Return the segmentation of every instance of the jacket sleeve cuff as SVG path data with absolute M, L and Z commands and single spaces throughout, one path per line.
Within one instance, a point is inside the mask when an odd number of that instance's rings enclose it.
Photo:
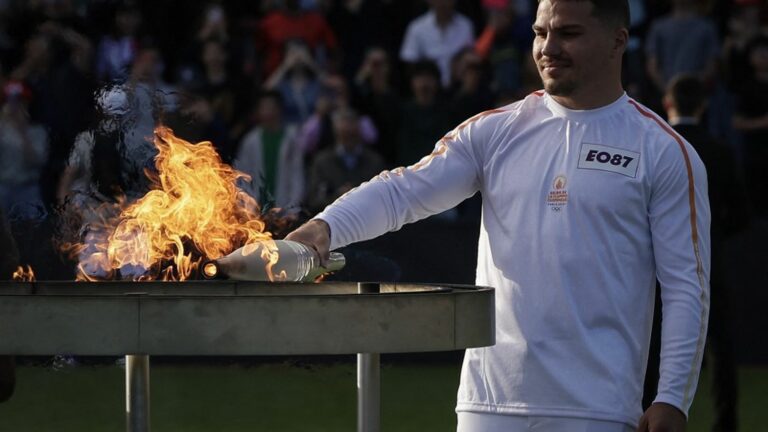
M 658 394 L 652 403 L 664 403 L 672 406 L 676 408 L 686 416 L 686 421 L 688 418 L 688 411 L 689 407 L 683 407 L 681 399 L 665 394 Z

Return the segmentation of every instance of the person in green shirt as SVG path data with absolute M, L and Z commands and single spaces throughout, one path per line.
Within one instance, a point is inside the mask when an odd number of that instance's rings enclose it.
M 298 129 L 295 125 L 284 123 L 282 114 L 283 104 L 281 94 L 268 90 L 260 95 L 255 106 L 259 124 L 246 134 L 241 142 L 234 163 L 235 168 L 251 176 L 251 182 L 240 185 L 257 200 L 262 206 L 279 207 L 286 209 L 298 209 L 302 201 L 304 190 L 304 178 L 303 155 L 297 144 Z

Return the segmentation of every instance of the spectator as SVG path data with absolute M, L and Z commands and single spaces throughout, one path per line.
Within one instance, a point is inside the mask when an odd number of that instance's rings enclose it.
M 121 91 L 126 92 L 130 106 L 126 126 L 123 130 L 124 149 L 126 160 L 135 162 L 124 167 L 131 171 L 128 175 L 139 187 L 135 190 L 143 190 L 144 168 L 148 166 L 152 168 L 151 156 L 155 154 L 155 147 L 147 137 L 152 137 L 156 124 L 160 121 L 160 117 L 165 111 L 170 114 L 169 120 L 172 119 L 180 102 L 177 98 L 177 88 L 165 81 L 163 77 L 165 65 L 165 61 L 158 49 L 152 46 L 146 46 L 140 50 L 132 67 L 129 82 Z
M 164 80 L 163 75 L 165 64 L 160 52 L 157 48 L 150 46 L 142 48 L 137 54 L 130 71 L 129 81 L 132 85 L 143 86 L 153 90 L 159 90 L 169 94 L 172 92 L 173 87 Z
M 287 48 L 285 59 L 268 79 L 265 84 L 265 88 L 269 90 L 276 90 L 281 93 L 284 103 L 284 120 L 289 123 L 303 124 L 313 112 L 320 90 L 319 76 L 320 72 L 319 68 L 312 58 L 305 45 L 298 43 L 290 43 Z
M 333 113 L 332 117 L 335 141 L 335 146 L 324 150 L 317 154 L 311 166 L 307 200 L 308 207 L 313 211 L 320 210 L 340 196 L 362 182 L 370 179 L 384 169 L 383 158 L 363 144 L 361 137 L 359 125 L 359 117 L 355 111 L 347 107 L 341 107 Z
M 115 81 L 125 81 L 129 76 L 130 68 L 138 53 L 140 45 L 137 33 L 142 20 L 140 12 L 134 6 L 123 5 L 118 8 L 114 15 L 114 22 L 110 34 L 103 36 L 99 42 L 96 53 L 96 76 L 98 80 L 110 82 Z
M 14 22 L 9 23 L 14 33 L 22 37 L 18 40 L 27 40 L 36 32 L 40 31 L 41 26 L 53 24 L 60 27 L 71 29 L 79 33 L 85 33 L 87 25 L 81 18 L 80 13 L 83 10 L 77 8 L 74 1 L 59 0 L 57 1 L 35 1 L 11 2 L 14 9 Z
M 252 181 L 243 187 L 264 207 L 271 203 L 269 207 L 298 208 L 302 201 L 304 190 L 304 177 L 303 154 L 298 146 L 296 125 L 284 123 L 282 117 L 282 98 L 279 92 L 262 92 L 256 103 L 257 115 L 259 124 L 248 132 L 243 139 L 234 162 L 234 167 L 250 176 Z
M 207 69 L 214 69 L 213 73 L 217 75 L 228 75 L 230 63 L 230 36 L 227 15 L 221 4 L 217 2 L 211 2 L 206 5 L 201 13 L 196 16 L 200 23 L 194 34 L 188 41 L 174 42 L 175 58 L 169 58 L 169 64 L 174 66 L 179 79 L 190 82 L 192 74 L 199 81 L 207 81 L 203 76 L 208 74 Z M 216 48 L 211 48 L 208 43 L 217 43 L 221 49 L 221 55 Z M 218 63 L 222 63 L 221 70 Z
M 380 0 L 344 0 L 335 2 L 328 14 L 328 22 L 338 37 L 342 63 L 341 72 L 348 80 L 352 80 L 362 65 L 368 49 L 372 46 L 390 47 L 391 27 L 384 12 L 384 8 Z
M 334 146 L 335 140 L 331 113 L 340 108 L 351 108 L 351 96 L 347 83 L 342 75 L 327 75 L 323 80 L 323 87 L 316 103 L 315 113 L 309 118 L 301 128 L 300 145 L 305 155 L 310 156 L 318 151 Z M 355 115 L 358 119 L 360 138 L 365 145 L 374 145 L 378 139 L 378 132 L 372 120 L 366 115 L 361 116 Z
M 194 143 L 204 141 L 211 141 L 224 162 L 231 163 L 234 156 L 234 148 L 225 122 L 205 95 L 198 83 L 192 82 L 180 88 L 178 95 L 178 105 L 175 110 L 166 117 L 165 121 L 178 137 Z
M 733 288 L 726 275 L 724 247 L 726 239 L 744 228 L 747 211 L 744 186 L 736 169 L 735 159 L 727 146 L 713 139 L 700 123 L 706 107 L 705 90 L 700 80 L 691 75 L 680 75 L 671 81 L 664 100 L 670 125 L 693 146 L 706 166 L 708 173 L 708 190 L 712 218 L 711 229 L 711 242 L 712 252 L 710 282 L 711 296 L 707 346 L 712 372 L 712 385 L 715 407 L 713 431 L 724 431 L 735 432 L 737 428 L 737 376 L 733 348 L 732 317 L 729 294 Z
M 471 21 L 465 16 L 455 11 L 455 0 L 428 0 L 430 9 L 427 13 L 413 20 L 408 26 L 400 52 L 400 59 L 405 62 L 412 63 L 422 60 L 430 60 L 436 63 L 440 72 L 440 83 L 447 88 L 451 82 L 450 65 L 453 56 L 463 48 L 470 46 L 474 43 L 474 30 Z
M 99 109 L 100 119 L 94 127 L 78 134 L 66 168 L 63 173 L 57 193 L 59 205 L 71 204 L 81 211 L 89 207 L 96 207 L 103 202 L 117 201 L 118 197 L 130 192 L 131 173 L 136 174 L 144 165 L 132 169 L 129 165 L 139 162 L 120 155 L 130 155 L 135 158 L 139 152 L 125 149 L 131 145 L 126 142 L 127 130 L 133 126 L 137 115 L 135 95 L 128 92 L 126 86 L 114 86 L 99 93 L 96 98 L 96 103 Z M 151 160 L 153 153 L 145 156 L 147 161 Z
M 397 163 L 404 165 L 413 164 L 426 154 L 430 154 L 437 140 L 450 130 L 451 126 L 450 112 L 440 98 L 440 73 L 436 65 L 429 61 L 415 63 L 412 67 L 410 84 L 413 95 L 412 99 L 406 102 L 401 113 L 400 128 L 397 151 Z
M 484 66 L 480 58 L 472 48 L 465 48 L 456 55 L 453 62 L 453 75 L 455 79 L 450 104 L 452 115 L 451 124 L 457 124 L 480 112 L 487 110 L 493 105 L 493 96 L 490 90 Z
M 374 47 L 369 50 L 365 57 L 365 61 L 356 75 L 355 82 L 357 91 L 363 111 L 370 115 L 376 128 L 379 132 L 379 142 L 378 149 L 388 163 L 394 163 L 402 103 L 399 93 L 393 88 L 390 57 L 383 48 Z
M 48 145 L 48 136 L 42 125 L 29 121 L 28 105 L 31 97 L 30 90 L 20 81 L 10 81 L 4 85 L 2 111 L 0 115 L 0 206 L 5 212 L 18 217 L 31 218 L 40 214 L 34 207 L 42 207 L 42 196 L 40 188 L 41 173 L 47 159 Z
M 647 82 L 645 63 L 644 46 L 643 41 L 647 29 L 648 19 L 648 15 L 646 12 L 646 0 L 629 0 L 630 14 L 630 20 L 629 39 L 622 69 L 623 80 L 628 94 L 632 97 L 640 98 L 643 94 L 644 88 Z
M 156 70 L 157 52 L 146 48 L 132 70 L 133 82 L 105 87 L 97 92 L 94 99 L 98 115 L 90 126 L 78 134 L 57 191 L 58 204 L 71 204 L 78 213 L 105 202 L 114 202 L 125 197 L 130 201 L 144 195 L 150 186 L 145 171 L 154 169 L 154 158 L 157 152 L 152 139 L 154 129 L 162 112 L 169 114 L 168 120 L 175 121 L 171 108 L 178 102 L 170 97 L 170 92 L 174 90 L 147 69 Z
M 646 66 L 649 77 L 658 90 L 662 95 L 671 78 L 682 73 L 697 73 L 706 86 L 711 86 L 715 78 L 720 47 L 716 30 L 714 23 L 708 18 L 700 15 L 697 0 L 673 0 L 673 8 L 672 12 L 652 22 L 646 43 Z
M 744 79 L 745 83 L 741 89 L 737 104 L 737 111 L 733 120 L 733 127 L 743 134 L 743 139 L 745 158 L 745 173 L 750 197 L 759 197 L 768 187 L 768 175 L 765 169 L 765 162 L 768 158 L 768 102 L 768 36 L 758 36 L 747 45 L 746 51 L 749 61 L 750 72 Z M 768 204 L 765 200 L 754 199 L 755 212 L 762 217 L 768 216 Z
M 96 125 L 78 135 L 68 164 L 59 185 L 58 198 L 63 210 L 63 219 L 72 226 L 64 230 L 65 241 L 81 244 L 85 247 L 72 251 L 82 265 L 79 270 L 91 277 L 107 277 L 111 270 L 97 262 L 86 261 L 86 258 L 99 251 L 111 233 L 97 222 L 118 216 L 119 208 L 115 203 L 127 201 L 131 202 L 146 194 L 149 187 L 145 172 L 154 169 L 153 159 L 156 151 L 151 141 L 145 138 L 152 137 L 153 119 L 151 95 L 146 93 L 146 88 L 133 85 L 115 85 L 97 93 L 96 98 L 100 116 Z M 128 265 L 121 269 L 122 276 L 128 278 L 137 271 L 143 272 L 143 269 Z M 143 106 L 151 111 L 145 113 Z
M 287 43 L 294 40 L 299 40 L 308 46 L 314 60 L 321 65 L 325 64 L 330 52 L 336 49 L 337 45 L 336 37 L 323 16 L 317 12 L 302 10 L 299 0 L 283 0 L 282 7 L 267 14 L 260 23 L 256 44 L 265 55 L 265 76 L 270 76 L 283 61 L 283 57 L 287 50 Z
M 493 75 L 493 83 L 496 90 L 500 92 L 519 92 L 522 85 L 522 73 L 523 61 L 530 56 L 530 47 L 532 42 L 531 17 L 517 10 L 517 7 L 511 6 L 502 1 L 492 7 L 488 6 L 488 14 L 487 25 L 473 47 L 482 60 L 489 62 Z
M 211 3 L 206 6 L 202 25 L 197 35 L 197 39 L 199 43 L 203 44 L 207 41 L 214 40 L 226 45 L 229 40 L 228 22 L 226 14 L 222 6 L 217 3 Z
M 24 60 L 10 73 L 13 79 L 24 82 L 31 90 L 34 96 L 29 105 L 30 118 L 32 122 L 41 124 L 47 131 L 50 142 L 48 157 L 45 167 L 42 171 L 41 190 L 45 204 L 52 204 L 55 200 L 55 193 L 58 182 L 77 134 L 88 126 L 93 110 L 91 105 L 92 83 L 90 79 L 90 42 L 81 35 L 68 28 L 48 22 L 27 42 Z
M 204 73 L 201 93 L 207 100 L 213 110 L 220 119 L 228 126 L 233 125 L 235 121 L 236 99 L 236 91 L 233 86 L 234 82 L 228 70 L 228 54 L 225 45 L 220 41 L 216 39 L 212 39 L 205 42 L 202 46 L 201 58 L 204 68 Z
M 750 75 L 750 62 L 746 50 L 748 44 L 751 40 L 760 35 L 761 29 L 761 6 L 758 0 L 748 0 L 735 3 L 728 21 L 728 32 L 723 44 L 726 78 L 730 90 L 738 92 L 745 82 L 744 78 Z

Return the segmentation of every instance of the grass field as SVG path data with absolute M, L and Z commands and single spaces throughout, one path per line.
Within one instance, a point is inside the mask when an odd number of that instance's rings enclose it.
M 355 430 L 356 383 L 354 363 L 309 366 L 284 363 L 268 363 L 252 367 L 232 366 L 200 366 L 156 365 L 151 370 L 152 426 L 153 432 L 237 432 L 241 431 L 300 432 L 335 432 Z M 18 370 L 17 392 L 12 400 L 0 406 L 0 432 L 99 432 L 124 431 L 124 371 L 116 366 L 74 367 L 56 371 L 43 367 L 22 366 Z M 455 430 L 454 404 L 459 370 L 457 365 L 397 364 L 382 367 L 382 432 L 441 432 Z M 768 369 L 745 367 L 739 371 L 740 396 L 739 414 L 743 432 L 765 431 L 768 423 Z M 689 432 L 708 432 L 711 415 L 708 374 L 705 369 L 691 414 Z

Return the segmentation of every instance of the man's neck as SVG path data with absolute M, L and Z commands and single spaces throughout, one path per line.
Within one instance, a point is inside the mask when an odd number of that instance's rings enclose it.
M 418 106 L 425 107 L 431 107 L 434 103 L 436 98 L 435 96 L 421 95 L 415 95 L 414 100 Z
M 569 109 L 576 110 L 588 110 L 600 108 L 609 105 L 619 99 L 625 93 L 620 84 L 618 86 L 614 86 L 609 91 L 597 92 L 582 91 L 575 95 L 560 96 L 556 95 L 550 95 L 557 103 Z
M 438 27 L 443 28 L 447 27 L 451 22 L 453 18 L 454 12 L 435 12 L 435 17 Z
M 214 65 L 216 66 L 211 66 L 207 68 L 207 72 L 208 80 L 212 83 L 217 84 L 223 82 L 227 80 L 227 74 L 226 69 L 218 65 Z
M 266 122 L 262 124 L 262 127 L 265 132 L 272 133 L 278 133 L 282 131 L 282 126 L 280 122 Z
M 358 142 L 344 142 L 338 141 L 336 146 L 336 150 L 337 154 L 344 156 L 350 155 L 351 156 L 360 154 L 362 150 L 362 145 Z
M 370 86 L 372 90 L 376 93 L 386 93 L 389 89 L 389 83 L 386 77 L 371 77 L 370 82 Z

